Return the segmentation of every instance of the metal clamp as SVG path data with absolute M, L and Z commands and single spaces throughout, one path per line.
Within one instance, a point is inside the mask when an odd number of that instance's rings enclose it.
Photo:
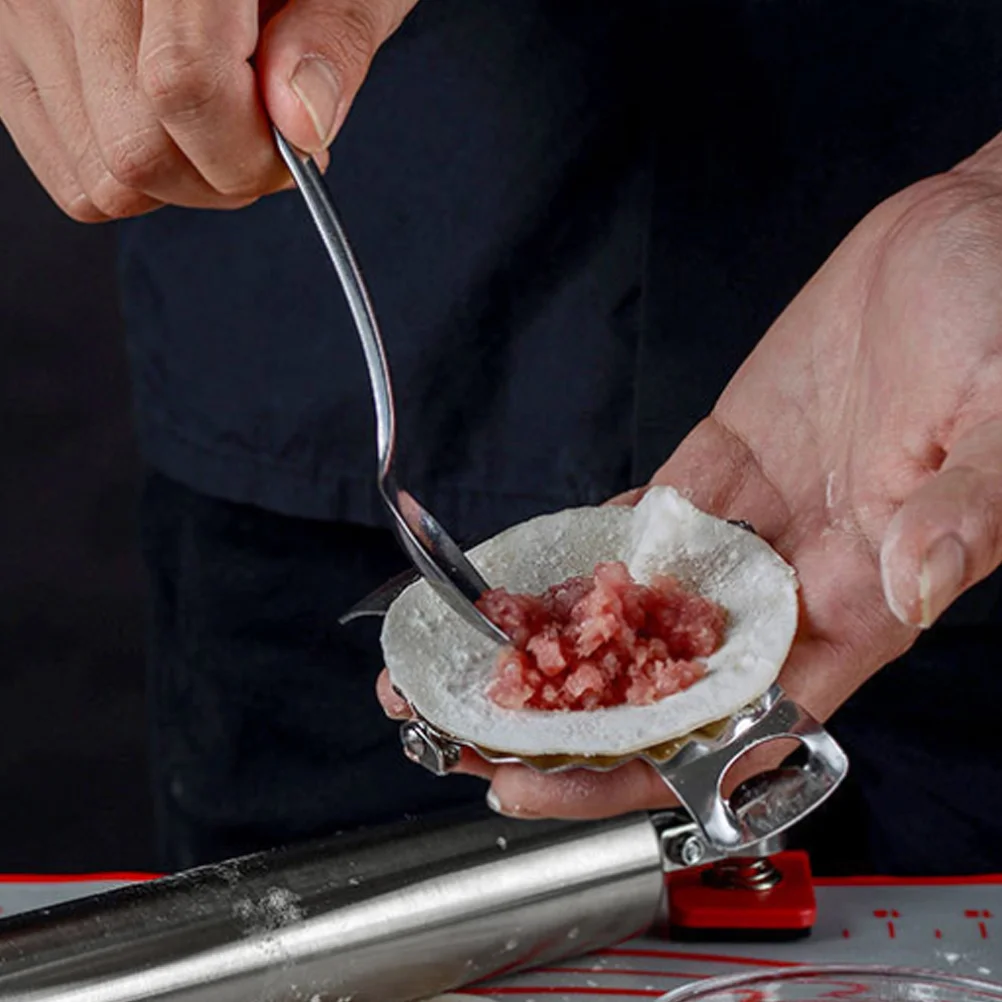
M 725 855 L 745 855 L 806 817 L 832 794 L 848 772 L 848 759 L 838 744 L 810 714 L 774 685 L 762 698 L 732 717 L 721 736 L 707 740 L 694 736 L 669 759 L 661 761 L 645 753 L 630 757 L 644 760 L 655 769 L 692 818 L 707 849 Z M 558 772 L 576 768 L 607 772 L 629 759 L 590 765 L 586 760 L 562 760 L 550 767 L 482 749 L 471 743 L 458 741 L 417 716 L 400 725 L 401 742 L 407 757 L 435 774 L 446 775 L 458 765 L 463 747 L 468 747 L 493 764 L 520 763 L 544 772 Z M 725 800 L 721 788 L 728 771 L 744 754 L 761 745 L 781 739 L 794 739 L 806 748 L 806 761 L 753 776 Z M 700 861 L 691 857 L 685 866 Z
M 721 746 L 693 739 L 668 762 L 660 763 L 647 759 L 690 813 L 711 845 L 730 853 L 739 853 L 767 838 L 779 834 L 806 817 L 832 794 L 849 770 L 845 753 L 821 725 L 775 685 L 763 700 L 763 712 L 752 717 L 746 715 L 736 718 L 732 733 L 723 737 Z M 724 777 L 739 758 L 758 746 L 781 739 L 795 739 L 807 750 L 805 763 L 776 769 L 757 775 L 741 785 L 727 801 L 720 790 Z

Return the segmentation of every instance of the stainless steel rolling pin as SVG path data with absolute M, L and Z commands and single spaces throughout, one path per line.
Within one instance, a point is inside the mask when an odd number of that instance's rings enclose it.
M 480 812 L 341 835 L 319 844 L 256 855 L 111 892 L 0 922 L 0 999 L 39 1002 L 132 1002 L 143 998 L 181 1002 L 293 1002 L 410 1002 L 503 972 L 543 964 L 605 946 L 650 927 L 663 907 L 665 870 L 708 858 L 689 818 L 681 813 L 640 814 L 589 824 L 514 821 Z

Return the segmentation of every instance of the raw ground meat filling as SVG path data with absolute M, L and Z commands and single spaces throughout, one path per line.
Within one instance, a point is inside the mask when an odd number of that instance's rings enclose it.
M 726 627 L 726 610 L 709 600 L 686 590 L 675 577 L 655 576 L 647 586 L 633 580 L 624 562 L 599 563 L 593 576 L 572 578 L 538 596 L 509 593 L 495 588 L 481 598 L 477 607 L 512 639 L 513 645 L 502 649 L 488 695 L 499 706 L 507 709 L 588 710 L 625 704 L 647 705 L 687 688 L 705 675 L 705 665 L 693 659 L 707 657 L 720 647 Z

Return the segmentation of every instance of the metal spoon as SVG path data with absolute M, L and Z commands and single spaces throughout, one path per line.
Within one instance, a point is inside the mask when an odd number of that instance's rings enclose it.
M 395 447 L 395 419 L 392 389 L 386 354 L 370 299 L 360 271 L 320 172 L 312 158 L 302 158 L 277 131 L 273 130 L 278 148 L 303 197 L 340 281 L 364 351 L 374 402 L 377 431 L 377 485 L 382 499 L 391 515 L 398 539 L 417 569 L 449 606 L 482 634 L 502 645 L 509 643 L 509 638 L 477 609 L 475 603 L 490 587 L 438 521 L 409 493 L 398 485 L 393 470 Z

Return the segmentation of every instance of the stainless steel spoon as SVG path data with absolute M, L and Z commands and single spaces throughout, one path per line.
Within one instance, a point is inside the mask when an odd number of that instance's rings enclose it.
M 409 493 L 397 484 L 393 469 L 395 450 L 395 419 L 392 389 L 386 354 L 367 289 L 321 174 L 312 158 L 302 156 L 274 129 L 277 146 L 304 199 L 339 279 L 363 348 L 374 401 L 377 435 L 377 484 L 381 497 L 392 517 L 393 525 L 400 542 L 419 572 L 454 611 L 485 636 L 501 644 L 509 644 L 509 638 L 477 609 L 474 603 L 490 587 L 438 521 Z

